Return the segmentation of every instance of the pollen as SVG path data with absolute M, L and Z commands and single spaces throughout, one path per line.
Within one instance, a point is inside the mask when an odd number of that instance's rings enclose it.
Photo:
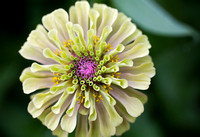
M 95 46 L 100 39 L 100 37 L 95 35 L 93 36 L 94 44 Z
M 105 90 L 106 95 L 108 92 L 110 95 L 110 90 L 113 90 L 113 88 L 109 86 L 112 86 L 110 84 L 108 85 L 103 85 L 103 86 L 106 91 Z
M 79 97 L 75 100 L 79 101 L 79 104 L 82 104 L 84 101 L 86 97 L 83 93 L 84 92 L 80 93 L 79 92 Z
M 118 55 L 114 56 L 112 55 L 111 54 L 110 59 L 112 63 L 116 62 L 116 64 L 119 60 L 119 59 Z
M 114 72 L 110 75 L 115 78 L 120 78 L 120 74 L 122 73 L 119 72 Z
M 61 82 L 60 75 L 61 74 L 53 72 L 54 77 L 52 79 L 53 84 L 54 82 L 54 86 L 57 86 L 55 85 L 59 84 L 60 80 Z
M 107 52 L 109 52 L 112 48 L 113 50 L 112 46 L 112 44 L 111 46 L 109 42 L 107 45 L 108 46 L 106 46 L 104 51 Z
M 64 47 L 68 47 L 69 48 L 71 44 L 71 40 L 67 40 L 66 38 L 66 41 L 63 41 Z

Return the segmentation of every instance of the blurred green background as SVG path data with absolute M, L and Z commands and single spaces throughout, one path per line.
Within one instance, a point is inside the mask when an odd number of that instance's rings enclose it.
M 149 90 L 143 92 L 148 95 L 149 100 L 145 107 L 145 112 L 138 118 L 134 124 L 131 124 L 131 129 L 121 136 L 125 137 L 181 137 L 185 136 L 190 137 L 200 137 L 200 52 L 200 38 L 198 32 L 200 32 L 200 1 L 190 0 L 89 0 L 90 4 L 97 2 L 104 3 L 115 8 L 127 14 L 148 37 L 152 45 L 151 51 L 151 55 L 155 64 L 157 74 L 153 79 Z M 30 66 L 32 62 L 24 59 L 18 54 L 18 51 L 25 41 L 31 30 L 35 29 L 36 25 L 40 23 L 42 16 L 58 8 L 63 8 L 68 11 L 69 7 L 75 3 L 75 0 L 24 0 L 20 1 L 5 1 L 1 6 L 1 17 L 0 34 L 1 44 L 0 91 L 0 137 L 53 137 L 48 129 L 41 124 L 39 120 L 33 119 L 27 111 L 27 107 L 29 100 L 29 95 L 24 95 L 19 78 L 21 72 L 24 68 Z M 69 137 L 75 137 L 73 132 Z

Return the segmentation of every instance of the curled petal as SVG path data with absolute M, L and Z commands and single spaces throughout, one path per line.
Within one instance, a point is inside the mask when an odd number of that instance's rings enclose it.
M 90 127 L 89 132 L 89 137 L 102 137 L 100 130 L 100 126 L 98 118 L 94 121 L 90 121 L 89 124 Z
M 82 26 L 84 31 L 84 36 L 86 40 L 87 38 L 88 23 L 89 14 L 89 11 L 90 7 L 88 3 L 89 2 L 84 2 L 84 1 L 82 2 L 76 2 L 75 6 L 78 19 L 78 23 Z
M 155 74 L 155 68 L 153 67 L 153 63 L 152 62 L 148 63 L 144 63 L 139 66 L 136 66 L 135 63 L 133 67 L 128 67 L 120 68 L 120 71 L 123 73 L 130 73 L 136 75 L 144 73 L 145 74 L 150 77 L 153 77 Z
M 53 135 L 55 135 L 59 137 L 68 137 L 68 132 L 67 132 L 63 130 L 62 129 L 60 126 L 60 125 L 53 131 Z
M 122 134 L 130 129 L 130 125 L 128 121 L 125 119 L 123 119 L 123 121 L 120 125 L 116 127 L 116 134 L 117 136 L 121 136 Z
M 20 77 L 20 81 L 23 82 L 27 79 L 30 78 L 48 78 L 53 77 L 53 74 L 48 72 L 34 72 L 30 70 L 32 69 L 28 68 L 25 68 L 27 69 L 24 69 Z
M 117 113 L 115 107 L 114 109 L 114 105 L 113 107 L 108 101 L 107 98 L 103 97 L 104 101 L 102 101 L 108 113 L 113 126 L 117 126 L 121 124 L 123 120 L 121 116 Z
M 58 30 L 58 34 L 61 41 L 63 41 L 68 38 L 68 35 L 66 30 L 65 25 L 68 21 L 68 15 L 66 11 L 62 9 L 57 9 L 59 10 L 56 10 L 51 13 L 46 15 L 42 18 L 42 22 L 45 27 L 45 28 L 49 30 L 57 28 L 56 29 Z
M 74 113 L 70 116 L 67 114 L 64 115 L 61 120 L 61 128 L 65 131 L 69 133 L 73 132 L 76 126 L 77 118 L 77 113 L 79 106 L 80 105 L 76 105 L 75 110 L 74 108 Z
M 39 62 L 43 64 L 55 64 L 55 61 L 52 60 L 44 57 L 42 51 L 42 49 L 38 47 L 35 47 L 28 42 L 25 42 L 24 44 L 19 51 L 19 52 L 21 55 L 22 56 L 27 59 L 32 60 Z
M 144 110 L 144 108 L 142 102 L 138 99 L 134 97 L 131 97 L 124 93 L 124 91 L 120 90 L 116 87 L 113 87 L 113 91 L 111 91 L 111 94 L 118 100 L 119 100 L 120 103 L 123 104 L 123 105 L 126 109 L 129 114 L 134 117 L 138 117 Z
M 123 73 L 119 76 L 121 76 L 121 78 L 126 78 L 126 79 L 128 82 L 128 86 L 132 87 L 133 88 L 144 90 L 148 89 L 150 84 L 150 78 L 149 76 L 145 74 L 141 74 L 135 75 L 128 73 Z
M 112 26 L 112 25 L 116 19 L 118 14 L 118 11 L 115 9 L 109 7 L 105 7 L 104 11 L 103 9 L 102 19 L 101 23 L 98 29 L 97 35 L 100 35 L 102 32 L 104 27 L 107 26 Z
M 66 104 L 62 106 L 60 113 L 56 114 L 52 112 L 49 113 L 45 118 L 44 123 L 49 129 L 54 130 L 56 129 L 60 121 L 61 116 L 62 116 L 69 104 L 70 103 L 66 101 L 65 103 Z
M 132 23 L 129 21 L 125 22 L 120 26 L 120 27 L 118 31 L 110 38 L 109 42 L 112 46 L 113 44 L 113 48 L 117 47 L 118 43 L 119 44 L 129 36 L 136 30 L 136 26 Z
M 104 137 L 111 136 L 113 136 L 115 133 L 115 128 L 112 124 L 111 120 L 108 114 L 108 113 L 102 103 L 100 103 L 97 107 L 98 117 L 99 115 L 99 121 L 101 133 Z
M 76 132 L 76 135 L 74 136 L 79 137 L 88 137 L 88 127 L 87 116 L 84 116 L 79 114 L 78 119 L 78 124 Z
M 29 94 L 39 89 L 49 88 L 55 84 L 52 82 L 52 78 L 30 78 L 26 79 L 23 83 L 23 89 L 24 93 Z

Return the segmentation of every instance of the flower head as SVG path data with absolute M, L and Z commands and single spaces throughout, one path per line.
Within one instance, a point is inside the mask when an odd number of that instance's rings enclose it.
M 20 78 L 23 84 L 24 93 L 29 94 L 35 91 L 41 90 L 31 96 L 31 101 L 28 106 L 28 111 L 33 117 L 41 120 L 43 124 L 53 131 L 53 134 L 61 137 L 65 137 L 76 129 L 76 137 L 87 137 L 102 136 L 107 137 L 115 135 L 120 135 L 129 129 L 129 122 L 133 122 L 144 110 L 143 105 L 147 100 L 146 95 L 135 89 L 145 90 L 149 88 L 151 78 L 155 75 L 155 69 L 149 55 L 149 49 L 151 46 L 147 38 L 123 13 L 118 13 L 118 11 L 103 4 L 95 4 L 91 9 L 87 1 L 81 2 L 76 2 L 75 6 L 70 7 L 69 14 L 64 10 L 60 9 L 56 10 L 42 18 L 43 25 L 38 25 L 36 29 L 31 32 L 27 40 L 24 44 L 19 52 L 24 58 L 37 61 L 23 71 Z

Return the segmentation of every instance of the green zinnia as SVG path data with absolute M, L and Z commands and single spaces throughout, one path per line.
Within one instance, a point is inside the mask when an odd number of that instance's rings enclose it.
M 83 1 L 77 3 L 69 9 L 69 16 L 65 10 L 61 9 L 56 10 L 42 18 L 43 25 L 38 25 L 36 29 L 31 32 L 27 40 L 19 52 L 24 58 L 37 61 L 23 71 L 20 78 L 23 84 L 24 93 L 28 94 L 33 93 L 31 97 L 31 101 L 28 106 L 28 111 L 33 117 L 41 120 L 43 124 L 53 131 L 53 134 L 62 137 L 67 137 L 76 127 L 76 137 L 109 137 L 115 135 L 120 135 L 129 129 L 129 122 L 134 122 L 137 117 L 144 111 L 143 105 L 147 100 L 146 95 L 134 89 L 146 90 L 149 87 L 151 78 L 155 75 L 155 71 L 149 52 L 150 44 L 147 37 L 143 35 L 141 31 L 136 28 L 135 24 L 131 23 L 131 19 L 114 9 L 102 4 L 95 4 L 91 9 L 87 1 Z M 33 92 L 40 89 L 40 91 L 34 94 Z

